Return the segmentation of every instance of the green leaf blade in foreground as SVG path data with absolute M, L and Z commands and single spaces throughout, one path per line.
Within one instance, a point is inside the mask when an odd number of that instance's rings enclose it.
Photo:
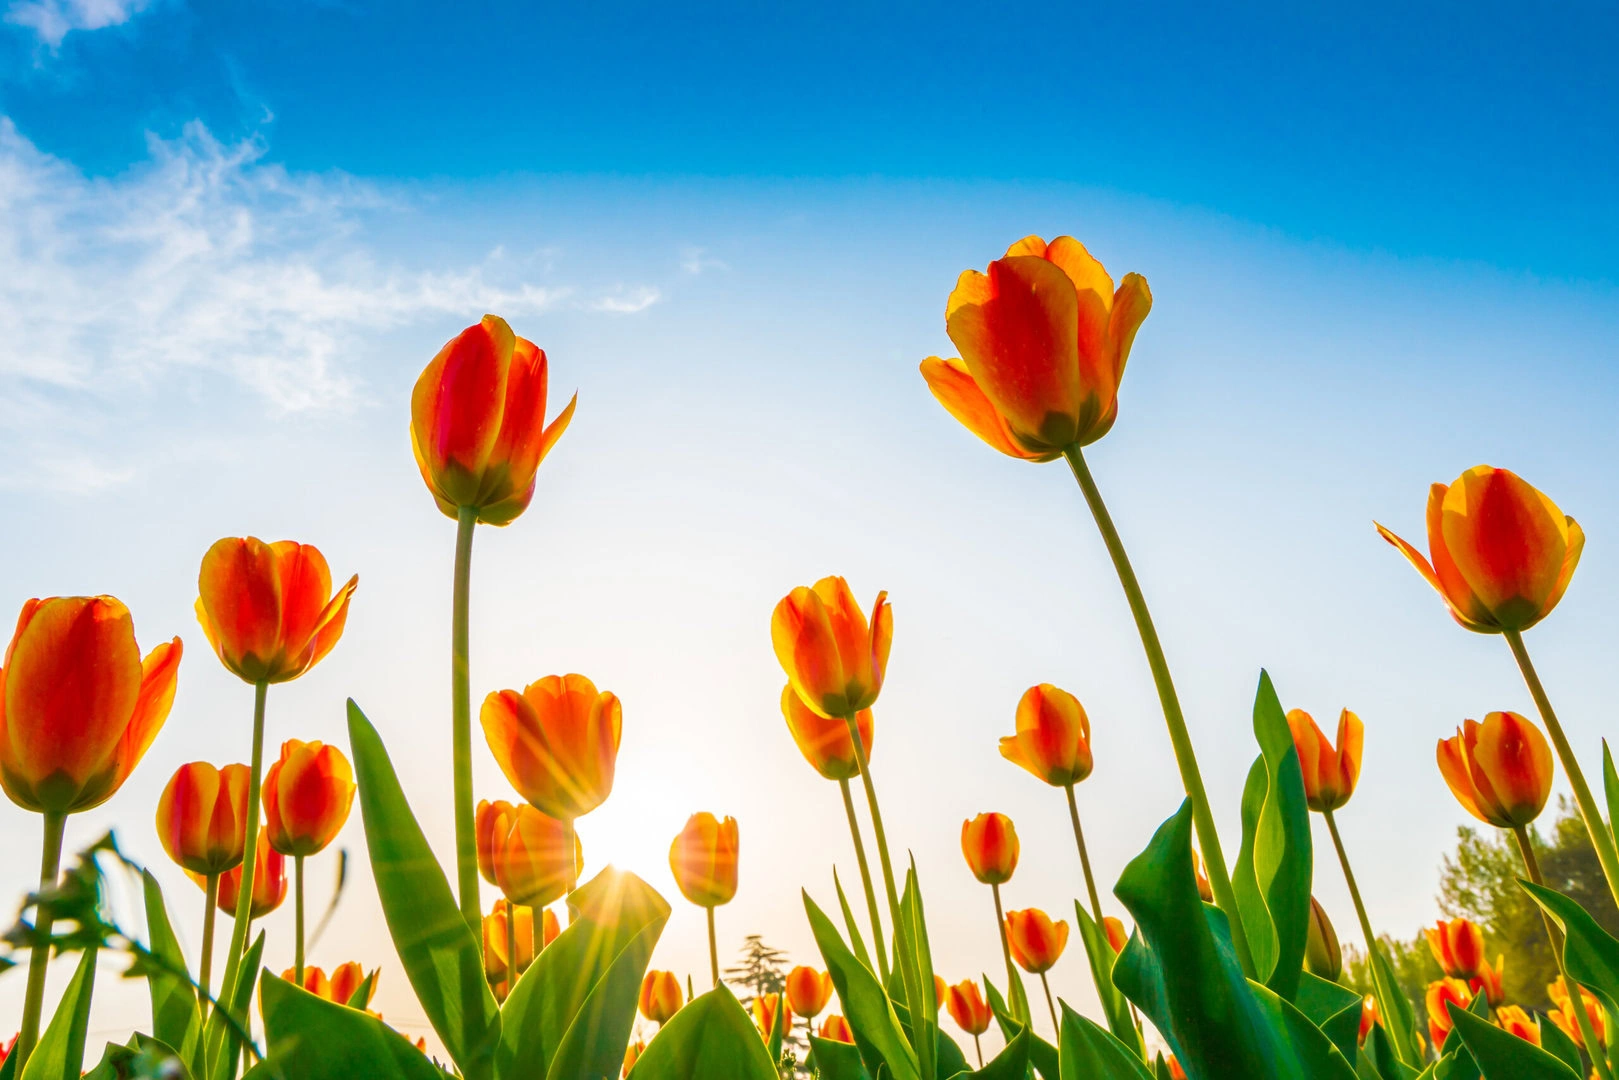
M 837 1041 L 811 1036 L 810 1041 L 813 1059 L 820 1080 L 870 1080 L 870 1075 L 866 1070 L 857 1046 Z
M 412 814 L 378 734 L 353 700 L 348 701 L 348 725 L 363 821 L 375 882 L 392 939 L 419 1003 L 466 1080 L 493 1080 L 494 1058 L 501 1031 L 499 1009 L 486 982 L 478 943 L 463 917 L 441 868 Z
M 1575 901 L 1557 891 L 1519 879 L 1519 884 L 1563 929 L 1565 936 L 1563 958 L 1570 978 L 1606 999 L 1610 1011 L 1619 1005 L 1619 941 L 1609 934 Z
M 1154 1080 L 1154 1074 L 1131 1048 L 1111 1033 L 1074 1011 L 1064 1002 L 1062 1009 L 1062 1026 L 1060 1044 L 1060 1080 Z
M 1354 1061 L 1357 1055 L 1359 1026 L 1362 1009 L 1361 995 L 1354 990 L 1304 971 L 1293 1003 L 1313 1024 L 1329 1037 L 1348 1061 Z
M 244 956 L 234 994 L 229 1002 L 223 1003 L 232 1016 L 248 1018 L 254 985 L 252 973 L 259 970 L 266 939 L 265 932 L 261 930 Z M 222 1038 L 217 1045 L 221 1047 L 209 1073 L 212 1080 L 232 1080 L 237 1074 L 236 1066 L 245 1045 L 237 1032 L 221 1022 Z
M 1145 1061 L 1146 1054 L 1141 1034 L 1135 1026 L 1128 1001 L 1113 983 L 1112 974 L 1117 955 L 1107 938 L 1105 928 L 1098 925 L 1077 899 L 1075 903 L 1076 920 L 1109 1031 L 1123 1044 L 1131 1049 L 1141 1061 Z
M 1004 1039 L 1009 1043 L 1021 1032 L 1027 1031 L 1030 1039 L 1029 1059 L 1030 1063 L 1043 1080 L 1059 1080 L 1060 1066 L 1058 1049 L 1033 1032 L 1027 1025 L 1019 1021 L 1008 1008 L 1006 1001 L 986 974 L 982 976 L 987 1002 L 990 1006 Z
M 661 1028 L 630 1071 L 630 1080 L 777 1080 L 776 1069 L 754 1025 L 728 988 L 721 985 L 685 1005 Z
M 1459 1035 L 1478 1067 L 1485 1080 L 1581 1080 L 1580 1076 L 1555 1056 L 1471 1013 L 1451 1005 L 1450 1012 L 1455 1024 L 1454 1034 Z
M 195 1042 L 199 1017 L 196 994 L 188 980 L 170 972 L 150 972 L 146 975 L 152 1007 L 152 1035 L 157 1041 L 174 1048 L 184 1048 L 189 1040 Z M 160 885 L 150 871 L 142 870 L 143 896 L 150 950 L 161 962 L 177 971 L 188 971 L 186 961 L 169 919 Z
M 78 1080 L 83 1070 L 83 1061 L 95 975 L 96 948 L 86 950 L 51 1019 L 22 1072 L 21 1080 Z
M 953 1073 L 950 1080 L 1024 1080 L 1029 1070 L 1029 1032 L 1023 1031 L 1003 1047 L 1000 1053 L 982 1068 L 976 1071 L 965 1069 Z
M 886 1067 L 887 1076 L 893 1080 L 916 1080 L 920 1078 L 917 1056 L 904 1035 L 897 1014 L 875 975 L 850 952 L 827 917 L 805 891 L 803 897 L 812 931 L 832 979 L 847 1021 L 870 1071 L 875 1075 L 879 1063 Z
M 444 1080 L 445 1074 L 403 1036 L 367 1013 L 323 999 L 265 970 L 259 983 L 268 1043 L 268 1058 L 250 1071 L 246 1080 L 352 1080 L 361 1076 L 369 1080 Z

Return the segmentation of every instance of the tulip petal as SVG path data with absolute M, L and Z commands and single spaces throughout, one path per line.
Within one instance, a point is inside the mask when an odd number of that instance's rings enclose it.
M 503 319 L 488 314 L 477 325 L 468 328 L 444 346 L 420 375 L 412 393 L 412 425 L 422 442 L 422 454 L 432 472 L 440 477 L 444 497 L 457 505 L 474 505 L 481 476 L 500 434 L 510 365 L 517 339 Z
M 1137 331 L 1151 310 L 1152 300 L 1151 293 L 1145 278 L 1138 273 L 1125 274 L 1114 296 L 1109 318 L 1108 336 L 1113 354 L 1113 379 L 1115 387 L 1122 379 Z
M 773 647 L 778 660 L 800 697 L 811 709 L 824 716 L 842 715 L 847 709 L 844 693 L 847 685 L 836 639 L 824 603 L 814 590 L 799 585 L 773 610 L 771 629 Z
M 1513 713 L 1491 713 L 1482 724 L 1470 725 L 1470 758 L 1470 773 L 1481 798 L 1496 804 L 1514 824 L 1526 824 L 1539 814 L 1548 798 L 1552 771 L 1551 751 L 1546 741 L 1528 720 Z
M 1439 769 L 1454 796 L 1464 809 L 1480 820 L 1490 824 L 1495 824 L 1480 808 L 1463 747 L 1464 738 L 1460 729 L 1453 738 L 1438 740 L 1436 756 Z
M 944 360 L 935 356 L 924 360 L 921 365 L 921 372 L 935 398 L 956 420 L 990 446 L 1006 455 L 1026 461 L 1047 461 L 1061 455 L 1059 449 L 1042 454 L 1024 450 L 1012 437 L 1005 421 L 973 379 L 963 362 L 958 359 Z
M 1337 753 L 1340 785 L 1345 801 L 1356 788 L 1363 754 L 1364 726 L 1358 715 L 1345 708 L 1341 713 L 1337 736 Z
M 118 750 L 119 769 L 116 789 L 130 774 L 149 748 L 168 717 L 176 693 L 178 670 L 183 651 L 181 639 L 176 637 L 171 641 L 155 647 L 143 661 L 143 673 L 138 698 Z
M 307 659 L 298 672 L 298 675 L 319 663 L 335 646 L 340 639 L 346 626 L 346 618 L 352 597 L 357 589 L 358 574 L 352 576 L 324 608 L 321 613 Z
M 1566 517 L 1540 493 L 1508 470 L 1479 466 L 1467 471 L 1447 492 L 1443 500 L 1440 525 L 1445 544 L 1463 580 L 1499 624 L 1513 629 L 1525 629 L 1541 617 L 1545 598 L 1552 594 L 1561 573 L 1568 544 Z
M 331 596 L 331 574 L 325 558 L 315 547 L 292 541 L 279 541 L 269 545 L 274 553 L 274 569 L 279 582 L 280 612 L 278 642 L 281 650 L 301 650 L 312 641 L 318 628 L 331 617 L 327 610 Z
M 282 623 L 281 578 L 275 546 L 251 537 L 228 537 L 215 542 L 205 555 L 199 573 L 199 619 L 222 662 L 229 670 L 250 681 L 256 681 L 281 652 L 280 630 Z

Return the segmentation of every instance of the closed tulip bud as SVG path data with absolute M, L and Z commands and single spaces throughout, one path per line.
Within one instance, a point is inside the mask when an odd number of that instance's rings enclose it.
M 1552 754 L 1543 735 L 1533 723 L 1515 712 L 1491 712 L 1481 724 L 1469 719 L 1454 737 L 1438 742 L 1437 757 L 1441 773 L 1460 804 L 1478 819 L 1501 828 L 1512 829 L 1529 824 L 1540 814 L 1549 796 L 1552 779 Z
M 272 846 L 283 854 L 297 856 L 316 855 L 332 841 L 347 820 L 356 790 L 351 764 L 336 746 L 319 742 L 284 741 L 279 759 L 270 766 L 263 781 L 263 803 Z
M 1057 962 L 1065 948 L 1070 929 L 1064 921 L 1053 921 L 1042 911 L 1032 908 L 1020 911 L 1007 911 L 1006 918 L 1008 943 L 1014 960 L 1030 974 L 1039 974 L 1048 970 Z
M 1064 787 L 1083 781 L 1093 769 L 1088 716 L 1083 707 L 1073 695 L 1050 684 L 1040 684 L 1027 690 L 1019 701 L 1016 713 L 1016 735 L 1000 738 L 1000 751 L 1003 757 L 1051 785 Z
M 612 790 L 621 730 L 621 704 L 612 692 L 600 692 L 585 675 L 548 676 L 528 685 L 521 694 L 512 689 L 489 694 L 479 714 L 489 747 L 508 780 L 526 800 L 551 817 L 574 821 L 603 803 Z
M 1430 1035 L 1436 1048 L 1440 1048 L 1453 1027 L 1453 1023 L 1447 1007 L 1451 1003 L 1464 1010 L 1472 1003 L 1472 995 L 1465 983 L 1458 979 L 1446 977 L 1429 983 L 1425 995 L 1425 1003 L 1428 1019 Z
M 675 975 L 670 971 L 650 970 L 644 976 L 638 998 L 638 1010 L 647 1020 L 662 1025 L 675 1015 L 684 1004 L 681 987 Z
M 1574 1012 L 1567 983 L 1561 975 L 1556 981 L 1548 985 L 1546 993 L 1555 1006 L 1547 1015 L 1577 1045 L 1584 1048 L 1584 1041 Z M 1595 1037 L 1600 1046 L 1607 1047 L 1608 1035 L 1606 1026 L 1607 1016 L 1605 1009 L 1596 997 L 1582 986 L 1580 990 L 1580 997 L 1586 1011 Z
M 251 537 L 219 539 L 205 554 L 199 576 L 199 596 L 194 610 L 209 642 L 225 667 L 249 683 L 278 683 L 297 678 L 324 658 L 340 639 L 358 579 L 356 574 L 333 595 L 331 575 L 324 557 L 314 546 L 288 541 L 268 543 Z
M 768 1042 L 775 1028 L 778 1008 L 781 1012 L 780 1022 L 783 1033 L 791 1029 L 793 1022 L 793 1011 L 789 1003 L 781 1001 L 781 995 L 777 993 L 770 993 L 755 997 L 751 1009 L 755 1024 L 764 1039 Z
M 843 577 L 823 577 L 812 587 L 797 587 L 774 608 L 771 626 L 774 651 L 796 694 L 813 711 L 827 718 L 839 718 L 872 707 L 880 692 L 892 640 L 892 616 L 885 592 L 879 593 L 873 607 L 870 625 Z
M 498 843 L 494 853 L 494 866 L 497 883 L 510 903 L 539 909 L 562 897 L 579 870 L 580 852 L 577 839 L 565 823 L 557 820 L 524 803 L 514 810 L 509 831 Z
M 1565 515 L 1549 498 L 1509 471 L 1481 465 L 1464 472 L 1453 485 L 1433 484 L 1426 513 L 1431 561 L 1382 525 L 1376 526 L 1383 537 L 1400 550 L 1445 601 L 1454 619 L 1465 628 L 1484 633 L 1526 630 L 1546 616 L 1558 604 L 1577 566 L 1584 543 L 1584 533 L 1574 519 Z
M 253 892 L 249 917 L 258 919 L 276 910 L 286 898 L 288 885 L 284 855 L 274 850 L 269 843 L 268 829 L 261 827 L 255 849 L 255 862 Z M 218 908 L 228 914 L 235 915 L 241 882 L 242 866 L 238 865 L 219 876 L 217 902 Z
M 963 271 L 947 303 L 946 328 L 962 359 L 927 358 L 920 368 L 934 396 L 956 419 L 991 446 L 1012 457 L 1043 462 L 1060 455 L 1068 446 L 1087 445 L 1105 436 L 1116 418 L 1118 389 L 1136 332 L 1150 310 L 1151 296 L 1144 277 L 1128 273 L 1116 289 L 1103 266 L 1074 238 L 1062 235 L 1049 244 L 1035 235 L 1012 244 L 1003 258 L 990 263 L 987 272 Z
M 1424 931 L 1436 962 L 1447 977 L 1470 980 L 1479 975 L 1481 966 L 1486 966 L 1483 935 L 1478 925 L 1464 918 L 1456 918 L 1448 922 L 1442 920 Z
M 993 1015 L 974 981 L 969 979 L 947 988 L 944 997 L 947 1010 L 954 1021 L 962 1030 L 976 1037 L 986 1031 Z
M 974 876 L 983 884 L 997 885 L 1010 880 L 1017 866 L 1020 850 L 1017 835 L 1011 819 L 1001 813 L 989 812 L 963 822 L 961 837 L 962 852 Z
M 626 1050 L 621 1076 L 627 1078 L 634 1066 L 646 1049 L 646 1043 L 642 1040 L 637 1040 L 629 1045 Z
M 1486 960 L 1481 960 L 1477 976 L 1470 980 L 1470 988 L 1475 996 L 1483 992 L 1492 1008 L 1499 1008 L 1505 1000 L 1503 983 L 1504 973 L 1504 954 L 1498 954 L 1497 962 L 1493 966 Z
M 859 764 L 846 721 L 840 717 L 823 717 L 805 705 L 789 683 L 782 692 L 781 706 L 789 731 L 802 755 L 823 777 L 832 780 L 850 779 L 859 775 Z M 857 715 L 857 724 L 863 748 L 869 760 L 873 736 L 874 720 L 870 709 L 862 709 Z
M 790 971 L 785 981 L 785 988 L 790 1006 L 795 1014 L 810 1019 L 819 1015 L 825 1008 L 833 992 L 833 983 L 829 973 L 807 966 L 797 966 Z
M 838 1014 L 830 1014 L 821 1024 L 818 1034 L 822 1040 L 839 1042 L 852 1045 L 854 1041 L 852 1030 L 843 1016 Z
M 1374 1024 L 1380 1023 L 1377 1010 L 1376 999 L 1374 995 L 1368 994 L 1363 997 L 1358 1032 L 1358 1041 L 1363 1044 Z
M 483 918 L 485 967 L 486 975 L 491 982 L 507 980 L 511 961 L 508 953 L 507 919 L 515 918 L 516 958 L 516 973 L 519 977 L 531 965 L 536 954 L 534 936 L 534 909 L 523 905 L 511 905 L 504 897 L 495 901 L 490 913 Z
M 481 800 L 476 808 L 475 821 L 475 831 L 478 863 L 481 876 L 490 884 L 498 884 L 494 868 L 494 852 L 497 845 L 509 831 L 514 808 L 512 804 L 504 800 L 491 801 Z
M 206 762 L 195 762 L 180 766 L 161 793 L 156 816 L 157 832 L 167 855 L 184 869 L 205 876 L 219 874 L 241 864 L 245 849 L 245 820 L 250 771 L 246 765 L 230 764 L 218 769 Z
M 1342 968 L 1342 956 L 1339 941 L 1332 925 L 1324 909 L 1312 895 L 1311 900 L 1311 917 L 1309 922 L 1305 958 L 1308 969 L 1312 974 L 1332 982 L 1338 981 Z
M 1129 940 L 1129 936 L 1121 920 L 1113 916 L 1105 916 L 1103 922 L 1104 931 L 1109 945 L 1116 954 L 1122 953 Z
M 14 803 L 32 812 L 66 814 L 90 809 L 108 800 L 130 775 L 162 727 L 173 700 L 182 648 L 179 637 L 156 647 L 142 659 L 128 609 L 112 596 L 50 598 L 25 602 L 0 671 L 0 784 Z
M 1336 749 L 1328 740 L 1308 712 L 1296 709 L 1288 712 L 1287 718 L 1300 765 L 1308 807 L 1320 813 L 1335 810 L 1347 803 L 1354 791 L 1360 770 L 1363 745 L 1363 725 L 1356 714 L 1347 709 L 1342 710 L 1339 721 Z
M 709 813 L 701 812 L 691 816 L 671 845 L 670 864 L 674 878 L 683 895 L 693 904 L 703 907 L 722 906 L 733 898 L 737 888 L 739 836 L 736 820 L 728 816 L 722 822 Z
M 1497 1007 L 1496 1014 L 1497 1022 L 1502 1029 L 1537 1046 L 1541 1046 L 1541 1037 L 1539 1027 L 1519 1005 Z

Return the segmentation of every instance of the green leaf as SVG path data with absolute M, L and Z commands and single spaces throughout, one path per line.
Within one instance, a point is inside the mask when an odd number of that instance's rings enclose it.
M 941 1074 L 938 1070 L 938 1011 L 930 947 L 927 933 L 924 908 L 913 855 L 907 873 L 901 905 L 901 917 L 905 923 L 905 940 L 911 950 L 910 965 L 917 978 L 918 1004 L 912 1011 L 912 1044 L 918 1051 L 919 1071 L 924 1080 L 932 1080 Z
M 1467 1011 L 1450 1005 L 1450 1013 L 1455 1024 L 1454 1035 L 1459 1035 L 1486 1080 L 1581 1080 L 1581 1074 L 1572 1070 L 1555 1056 Z
M 1380 980 L 1386 991 L 1377 995 L 1379 1013 L 1385 1024 L 1404 1033 L 1407 1042 L 1414 1045 L 1417 1033 L 1417 1020 L 1410 998 L 1400 989 L 1398 980 L 1380 945 L 1375 946 L 1368 942 L 1369 958 L 1373 969 L 1374 985 Z M 1390 1042 L 1395 1058 L 1399 1057 L 1398 1042 L 1391 1037 Z M 1414 1065 L 1421 1063 L 1419 1059 L 1405 1064 Z
M 1361 995 L 1352 989 L 1318 977 L 1309 972 L 1303 972 L 1294 1004 L 1309 1020 L 1330 1038 L 1347 1060 L 1354 1061 L 1357 1055 L 1358 1036 L 1362 1005 Z
M 352 993 L 345 1004 L 350 1008 L 364 1010 L 368 1008 L 375 986 L 375 981 L 378 973 L 377 969 L 372 969 Z
M 1060 1040 L 1060 1080 L 1153 1080 L 1154 1076 L 1134 1050 L 1110 1032 L 1077 1013 L 1064 1003 L 1062 1007 L 1062 1024 Z
M 1548 1018 L 1541 1015 L 1538 1020 L 1542 1048 L 1561 1060 L 1578 1074 L 1584 1073 L 1584 1061 L 1579 1046 L 1559 1027 Z
M 875 973 L 877 970 L 867 950 L 851 907 L 842 887 L 835 867 L 833 873 L 835 886 L 841 910 L 849 936 L 849 942 L 854 954 L 867 968 Z
M 870 1080 L 870 1076 L 866 1071 L 858 1049 L 853 1045 L 833 1040 L 827 1040 L 811 1035 L 810 1042 L 812 1055 L 820 1080 Z
M 777 998 L 777 1006 L 773 1015 L 770 1034 L 767 1044 L 767 1052 L 773 1063 L 781 1060 L 784 1035 L 784 1022 L 787 1010 L 782 1007 L 786 1000 L 786 995 L 784 990 Z
M 986 974 L 982 976 L 988 1002 L 1004 1038 L 1008 1043 L 1021 1032 L 1028 1031 L 1030 1039 L 1030 1062 L 1044 1080 L 1059 1080 L 1060 1067 L 1058 1049 L 1035 1033 L 1025 1024 L 1017 1020 L 1007 1007 L 1005 1000 Z
M 506 1078 L 593 1076 L 619 1070 L 634 1022 L 640 982 L 671 909 L 659 894 L 635 875 L 608 868 L 574 892 L 570 901 L 579 915 L 540 955 L 518 981 L 503 1009 L 501 1040 L 497 1054 L 497 1075 Z
M 83 1069 L 83 1061 L 95 976 L 96 948 L 84 950 L 80 963 L 62 996 L 53 1017 L 23 1069 L 21 1080 L 79 1080 Z
M 1250 772 L 1242 803 L 1243 839 L 1232 881 L 1257 970 L 1268 987 L 1290 1001 L 1294 996 L 1302 970 L 1310 916 L 1310 886 L 1313 860 L 1309 814 L 1296 752 L 1288 723 L 1268 674 L 1262 670 L 1253 708 L 1253 730 L 1263 753 Z
M 328 1001 L 266 971 L 259 980 L 268 1044 L 268 1058 L 251 1070 L 245 1080 L 349 1080 L 360 1076 L 370 1080 L 442 1080 L 445 1074 L 403 1036 L 368 1013 Z
M 443 872 L 412 814 L 379 736 L 352 698 L 348 703 L 348 725 L 365 831 L 376 887 L 396 950 L 419 1002 L 449 1054 L 467 1080 L 491 1080 L 494 1074 L 494 1054 L 501 1037 L 500 1012 L 485 978 L 478 941 L 462 915 Z
M 632 1080 L 777 1080 L 777 1071 L 756 1029 L 729 989 L 721 985 L 684 1006 L 661 1028 L 630 1071 Z M 839 1074 L 838 1080 L 847 1075 L 852 1080 L 859 1074 Z M 836 1045 L 817 1040 L 818 1047 Z M 510 1080 L 527 1080 L 515 1075 Z M 831 1080 L 834 1074 L 822 1071 Z
M 1281 1033 L 1282 1052 L 1290 1059 L 1284 1075 L 1307 1077 L 1313 1080 L 1354 1080 L 1353 1056 L 1345 1056 L 1332 1040 L 1291 1002 L 1262 985 L 1250 983 L 1262 1009 L 1268 1012 L 1273 1030 Z
M 239 970 L 241 974 L 231 1000 L 224 1003 L 233 1017 L 248 1018 L 254 986 L 252 973 L 259 970 L 266 939 L 262 929 L 245 954 Z M 221 1023 L 223 1034 L 222 1047 L 209 1075 L 215 1080 L 232 1080 L 236 1075 L 236 1065 L 242 1053 L 243 1042 L 236 1032 Z
M 85 1080 L 129 1080 L 133 1078 L 150 1078 L 154 1080 L 191 1080 L 191 1074 L 179 1053 L 160 1041 L 137 1033 L 127 1045 L 108 1043 L 104 1049 L 103 1057 L 96 1067 L 86 1074 Z
M 1616 842 L 1619 842 L 1619 815 L 1619 788 L 1619 772 L 1616 772 L 1614 762 L 1606 739 L 1603 739 L 1603 774 L 1605 794 L 1607 803 L 1609 828 L 1616 835 Z
M 1145 1062 L 1145 1049 L 1141 1034 L 1136 1027 L 1127 1000 L 1113 983 L 1112 974 L 1117 955 L 1107 938 L 1105 928 L 1098 925 L 1076 899 L 1075 904 L 1076 920 L 1091 969 L 1094 983 L 1110 1031 L 1121 1043 L 1131 1048 L 1138 1058 Z
M 1565 936 L 1563 958 L 1569 977 L 1605 999 L 1611 1013 L 1619 1004 L 1619 941 L 1605 931 L 1577 902 L 1554 890 L 1519 879 L 1519 884 L 1563 929 Z
M 832 979 L 847 1020 L 869 1068 L 874 1071 L 880 1063 L 892 1080 L 920 1080 L 917 1056 L 904 1034 L 892 1003 L 872 972 L 855 957 L 844 944 L 831 922 L 805 891 L 803 897 L 812 931 Z
M 962 1069 L 951 1073 L 951 1080 L 1025 1080 L 1029 1067 L 1029 1035 L 1025 1030 L 1010 1041 L 994 1059 L 979 1070 Z
M 195 1046 L 200 1018 L 195 991 L 189 981 L 169 972 L 148 971 L 146 976 L 152 1005 L 152 1034 L 161 1043 L 173 1047 Z M 144 903 L 150 951 L 162 962 L 177 971 L 188 971 L 186 961 L 171 925 L 160 885 L 150 871 L 142 870 Z

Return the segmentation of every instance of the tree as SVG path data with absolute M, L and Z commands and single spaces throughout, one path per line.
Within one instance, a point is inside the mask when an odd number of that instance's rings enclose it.
M 757 998 L 784 991 L 788 959 L 786 954 L 765 944 L 761 935 L 751 934 L 746 937 L 742 949 L 742 961 L 724 971 L 725 981 L 744 990 L 738 997 L 744 1006 L 748 1006 Z

